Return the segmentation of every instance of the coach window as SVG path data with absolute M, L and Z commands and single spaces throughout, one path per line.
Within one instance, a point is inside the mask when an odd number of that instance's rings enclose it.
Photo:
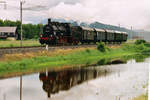
M 7 33 L 7 37 L 9 34 L 11 33 Z
M 87 38 L 88 32 L 86 30 L 86 40 Z
M 13 36 L 13 33 L 10 33 L 10 36 Z
M 5 36 L 9 35 L 7 34 L 9 33 L 4 33 Z

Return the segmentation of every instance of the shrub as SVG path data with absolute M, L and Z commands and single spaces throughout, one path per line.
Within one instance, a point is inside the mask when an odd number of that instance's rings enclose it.
M 135 44 L 138 44 L 136 45 L 146 43 L 146 41 L 142 39 L 140 40 L 136 40 Z
M 97 49 L 101 52 L 105 52 L 106 51 L 106 47 L 104 43 L 105 42 L 100 42 L 98 43 L 97 44 Z
M 135 50 L 140 52 L 145 50 L 146 49 L 143 43 L 138 45 L 137 45 L 135 49 Z
M 88 53 L 92 52 L 88 49 L 86 49 L 86 52 Z
M 122 44 L 121 50 L 122 49 L 126 51 L 135 51 L 137 49 L 134 49 L 138 46 L 134 44 Z
M 9 47 L 14 47 L 14 45 L 13 44 L 9 44 Z
M 150 47 L 150 43 L 145 43 L 143 44 L 147 47 Z

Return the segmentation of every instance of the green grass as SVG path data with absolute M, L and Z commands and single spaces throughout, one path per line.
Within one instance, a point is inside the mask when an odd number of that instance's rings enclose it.
M 141 95 L 140 96 L 133 99 L 134 100 L 148 100 L 148 93 Z
M 33 72 L 45 69 L 46 68 L 55 68 L 67 66 L 73 67 L 78 66 L 87 66 L 95 64 L 105 64 L 115 59 L 120 59 L 125 61 L 129 59 L 136 59 L 138 60 L 146 57 L 148 56 L 144 56 L 143 53 L 147 53 L 150 52 L 150 45 L 148 44 L 142 44 L 138 45 L 132 44 L 128 45 L 124 44 L 121 48 L 113 49 L 109 49 L 105 52 L 101 52 L 95 49 L 89 49 L 81 51 L 74 52 L 69 54 L 52 56 L 39 56 L 31 58 L 26 58 L 18 61 L 14 61 L 0 62 L 0 76 L 6 76 L 10 74 L 23 73 Z M 137 55 L 138 53 L 140 56 Z M 135 55 L 136 54 L 136 56 L 132 56 Z M 140 55 L 141 54 L 143 55 Z
M 20 40 L 8 41 L 10 40 L 0 40 L 0 47 L 20 47 Z M 23 46 L 40 46 L 41 45 L 38 40 L 23 40 L 22 44 L 23 42 Z

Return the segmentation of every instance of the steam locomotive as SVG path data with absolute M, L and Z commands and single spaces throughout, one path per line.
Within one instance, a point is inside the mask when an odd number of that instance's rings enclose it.
M 68 44 L 72 44 L 77 45 L 78 43 L 85 44 L 83 43 L 88 43 L 88 44 L 92 42 L 92 43 L 101 42 L 99 41 L 108 42 L 125 42 L 127 40 L 128 34 L 125 32 L 116 31 L 104 29 L 90 28 L 89 27 L 73 26 L 69 23 L 66 23 L 52 22 L 51 19 L 48 19 L 48 24 L 44 25 L 43 30 L 43 34 L 40 35 L 39 43 L 40 42 L 42 44 L 55 45 L 59 44 L 61 45 Z

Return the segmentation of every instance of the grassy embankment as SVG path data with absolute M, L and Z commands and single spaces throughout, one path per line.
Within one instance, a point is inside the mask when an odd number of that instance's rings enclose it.
M 20 47 L 20 41 L 18 40 L 13 41 L 5 40 L 0 40 L 0 47 Z M 23 40 L 23 46 L 40 46 L 41 45 L 38 40 Z
M 144 94 L 140 96 L 133 99 L 134 100 L 148 100 L 148 93 L 147 93 L 145 94 Z
M 56 50 L 54 53 L 46 51 L 35 53 L 16 54 L 8 55 L 6 55 L 2 58 L 0 60 L 0 77 L 5 77 L 13 75 L 19 75 L 23 73 L 29 73 L 38 71 L 45 70 L 45 68 L 59 68 L 70 67 L 83 66 L 87 66 L 95 64 L 105 64 L 109 61 L 113 60 L 114 59 L 121 59 L 125 60 L 129 59 L 128 57 L 124 57 L 124 56 L 128 56 L 138 54 L 146 53 L 150 52 L 150 44 L 141 44 L 137 45 L 133 44 L 124 44 L 119 48 L 113 48 L 115 49 L 107 48 L 103 53 L 101 50 L 101 52 L 95 48 L 83 48 L 71 50 Z

